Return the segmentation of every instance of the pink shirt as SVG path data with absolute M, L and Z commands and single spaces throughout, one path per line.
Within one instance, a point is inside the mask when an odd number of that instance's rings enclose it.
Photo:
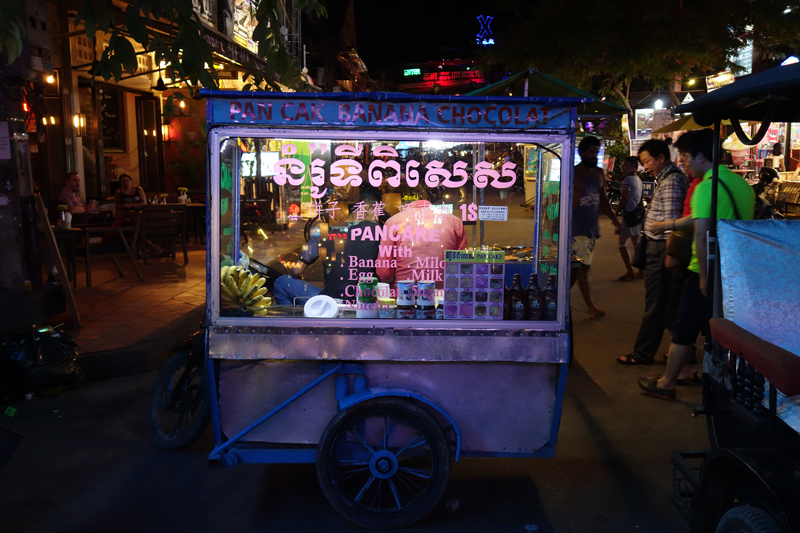
M 382 281 L 393 280 L 432 280 L 436 282 L 436 288 L 443 288 L 443 268 L 444 254 L 446 250 L 466 250 L 467 242 L 462 222 L 455 216 L 448 214 L 436 214 L 431 208 L 430 201 L 418 200 L 409 205 L 405 210 L 391 217 L 386 224 L 387 236 L 382 239 L 378 257 L 380 266 L 376 270 L 378 278 Z M 396 268 L 383 265 L 391 263 L 392 259 L 396 261 Z
M 70 213 L 83 212 L 86 206 L 75 191 L 71 188 L 65 187 L 59 195 L 59 200 L 62 204 L 66 205 Z

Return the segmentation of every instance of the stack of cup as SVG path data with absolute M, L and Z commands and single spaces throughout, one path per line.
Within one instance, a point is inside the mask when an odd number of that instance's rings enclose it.
M 356 318 L 378 318 L 377 299 L 377 287 L 378 283 L 376 278 L 366 277 L 360 279 L 358 284 Z

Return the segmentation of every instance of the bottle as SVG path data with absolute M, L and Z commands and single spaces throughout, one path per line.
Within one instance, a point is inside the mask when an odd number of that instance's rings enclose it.
M 548 282 L 542 294 L 543 310 L 542 320 L 556 320 L 557 310 L 557 295 L 556 276 L 551 273 L 548 277 Z
M 503 320 L 509 320 L 510 314 L 510 299 L 509 288 L 504 285 L 503 288 Z
M 521 274 L 517 273 L 513 277 L 512 285 L 509 289 L 510 308 L 509 313 L 509 320 L 524 320 L 526 315 L 525 289 L 522 287 Z
M 436 308 L 435 319 L 440 320 L 440 319 L 444 319 L 444 309 L 443 302 L 441 298 L 436 298 L 436 304 L 437 302 Z
M 541 320 L 543 310 L 542 301 L 542 296 L 538 281 L 538 273 L 531 273 L 529 280 L 529 284 L 525 291 L 526 317 L 525 315 L 526 320 Z

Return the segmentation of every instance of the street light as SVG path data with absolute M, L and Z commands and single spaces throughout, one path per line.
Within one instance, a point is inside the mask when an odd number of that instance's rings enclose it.
M 655 109 L 662 109 L 663 107 L 663 103 L 661 99 L 660 98 L 656 100 L 655 105 Z

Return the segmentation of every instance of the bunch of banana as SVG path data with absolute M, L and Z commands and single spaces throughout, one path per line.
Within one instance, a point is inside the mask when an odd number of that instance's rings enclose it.
M 271 298 L 263 295 L 268 291 L 264 286 L 266 278 L 248 271 L 239 266 L 224 266 L 221 270 L 221 284 L 220 293 L 223 305 L 227 307 L 243 309 L 252 312 L 254 316 L 262 316 L 266 314 L 266 308 L 271 305 Z

